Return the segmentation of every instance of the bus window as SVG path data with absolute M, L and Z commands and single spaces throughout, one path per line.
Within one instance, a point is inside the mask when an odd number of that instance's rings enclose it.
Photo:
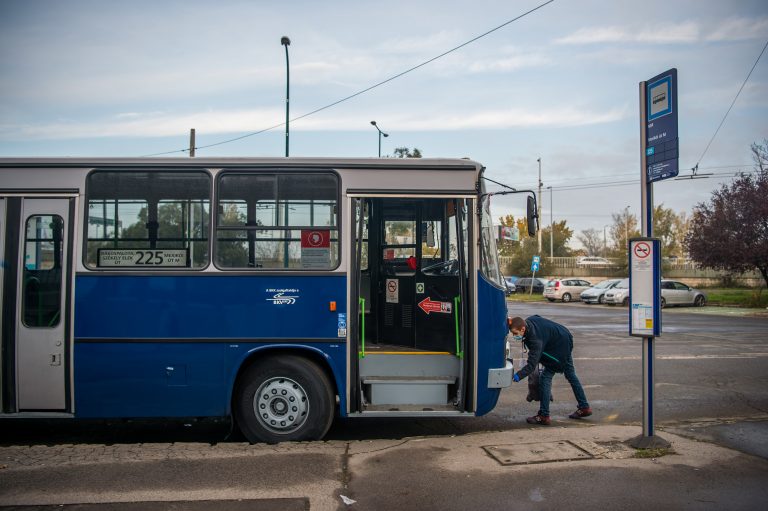
M 63 230 L 63 219 L 58 216 L 38 216 L 31 216 L 26 223 L 25 251 L 23 271 L 23 320 L 26 327 L 39 328 L 51 328 L 59 325 L 61 308 L 61 289 L 63 246 L 62 240 Z
M 327 270 L 337 267 L 339 260 L 338 220 L 338 181 L 334 174 L 262 174 L 226 172 L 221 175 L 219 183 L 217 232 L 215 263 L 222 268 L 290 269 Z
M 490 201 L 486 198 L 483 204 L 481 215 L 481 271 L 485 277 L 504 289 L 504 284 L 501 275 L 498 257 L 498 253 L 495 240 L 491 214 L 489 209 L 490 205 Z
M 130 268 L 135 269 L 202 268 L 208 264 L 209 252 L 208 234 L 210 195 L 210 176 L 203 172 L 157 171 L 153 172 L 95 171 L 87 177 L 87 235 L 86 266 L 104 269 Z

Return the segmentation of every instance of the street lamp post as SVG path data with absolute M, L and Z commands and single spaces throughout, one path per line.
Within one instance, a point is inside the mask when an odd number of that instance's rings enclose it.
M 628 251 L 629 249 L 628 239 L 629 223 L 629 210 L 630 206 L 629 205 L 625 207 L 625 244 Z
M 285 46 L 286 64 L 286 109 L 285 132 L 285 156 L 288 157 L 289 155 L 289 82 L 290 84 L 289 75 L 289 60 L 288 47 L 290 44 L 290 39 L 286 36 L 281 37 L 281 45 Z
M 537 222 L 539 227 L 538 232 L 538 254 L 541 254 L 542 248 L 542 236 L 540 227 L 541 217 L 541 202 L 542 186 L 543 184 L 541 180 L 541 158 L 537 158 L 538 166 L 538 201 Z
M 546 188 L 550 191 L 550 259 L 554 258 L 553 257 L 553 230 L 554 232 L 553 223 L 553 190 L 551 185 Z
M 604 225 L 603 229 L 604 233 L 603 240 L 603 257 L 606 257 L 607 253 L 607 243 L 606 232 L 606 228 L 610 226 L 606 225 Z
M 381 156 L 381 140 L 382 136 L 384 137 L 388 137 L 389 135 L 388 134 L 381 131 L 377 124 L 375 120 L 370 122 L 377 130 L 378 132 L 378 155 L 379 159 Z

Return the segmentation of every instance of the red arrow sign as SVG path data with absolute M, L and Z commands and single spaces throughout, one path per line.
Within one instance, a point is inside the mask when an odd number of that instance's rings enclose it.
M 452 307 L 450 302 L 446 302 L 432 301 L 428 296 L 417 305 L 428 315 L 432 312 L 450 314 L 452 311 Z

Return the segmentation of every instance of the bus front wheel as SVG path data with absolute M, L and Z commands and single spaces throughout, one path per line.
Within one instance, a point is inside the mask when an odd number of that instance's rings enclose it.
M 235 417 L 244 436 L 251 442 L 277 443 L 287 441 L 320 440 L 330 428 L 334 410 L 334 397 L 328 377 L 316 364 L 304 358 L 293 356 L 285 356 L 280 358 L 269 358 L 252 365 L 241 375 L 236 393 Z

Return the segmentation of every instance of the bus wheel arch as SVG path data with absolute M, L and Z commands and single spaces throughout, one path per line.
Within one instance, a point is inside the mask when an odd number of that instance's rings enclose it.
M 232 416 L 242 433 L 250 443 L 263 442 L 273 444 L 286 441 L 319 440 L 326 434 L 335 416 L 337 390 L 328 364 L 321 357 L 308 350 L 296 350 L 270 349 L 253 353 L 239 368 L 232 394 Z

